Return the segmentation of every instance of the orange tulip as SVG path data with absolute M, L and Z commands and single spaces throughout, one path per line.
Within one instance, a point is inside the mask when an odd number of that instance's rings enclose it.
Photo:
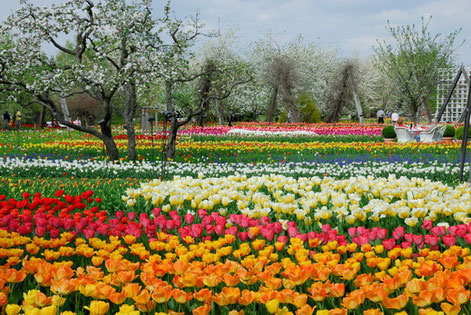
M 155 309 L 156 308 L 156 304 L 153 300 L 149 300 L 144 304 L 136 304 L 136 307 L 142 312 L 148 313 Z
M 225 274 L 223 277 L 223 279 L 224 283 L 228 286 L 235 286 L 239 284 L 239 278 L 237 274 L 232 275 L 228 274 Z
M 344 295 L 345 291 L 345 284 L 343 283 L 337 283 L 330 286 L 330 296 L 335 297 L 341 297 Z
M 363 315 L 383 315 L 384 313 L 379 310 L 381 309 L 368 309 L 370 310 L 365 310 L 363 313 Z
M 388 298 L 388 293 L 383 285 L 373 285 L 375 286 L 371 286 L 370 290 L 368 291 L 367 298 L 373 302 L 380 302 L 387 298 Z
M 189 268 L 189 264 L 187 262 L 179 261 L 175 261 L 177 262 L 173 263 L 171 272 L 177 275 L 181 275 L 185 273 L 188 269 Z
M 51 280 L 51 291 L 59 295 L 67 295 L 73 292 L 77 289 L 77 280 L 72 280 L 62 279 L 60 280 Z
M 133 271 L 118 271 L 115 275 L 117 280 L 122 284 L 124 284 L 128 283 L 132 281 L 136 278 L 135 272 Z
M 438 265 L 434 262 L 423 262 L 425 263 L 421 263 L 419 268 L 416 270 L 416 274 L 419 276 L 429 277 L 433 275 L 435 273 L 440 270 L 440 266 Z
M 312 315 L 315 309 L 315 307 L 311 307 L 310 305 L 306 304 L 305 305 L 297 310 L 295 314 L 298 315 Z
M 443 267 L 450 270 L 457 266 L 459 263 L 458 261 L 458 257 L 453 255 L 444 255 L 438 260 L 442 265 Z
M 193 298 L 193 294 L 190 292 L 186 292 L 182 290 L 178 289 L 173 289 L 172 294 L 172 296 L 177 303 L 184 304 L 188 302 Z
M 300 308 L 306 305 L 308 296 L 305 294 L 298 294 L 294 297 L 293 304 L 298 308 Z
M 433 293 L 429 291 L 424 291 L 426 290 L 419 292 L 419 296 L 413 297 L 412 298 L 413 303 L 417 306 L 422 308 L 432 304 Z
M 452 305 L 448 303 L 444 302 L 445 303 L 441 303 L 440 306 L 443 311 L 446 315 L 456 315 L 460 314 L 461 308 L 459 305 Z
M 238 303 L 242 305 L 246 306 L 250 304 L 256 299 L 257 295 L 252 291 L 247 290 L 243 290 L 241 293 L 241 295 L 238 300 Z
M 454 304 L 459 304 L 459 305 L 463 304 L 468 303 L 470 296 L 470 291 L 465 289 L 466 288 L 462 287 L 458 289 L 451 289 L 447 290 L 446 295 L 446 299 L 450 302 Z
M 4 280 L 7 282 L 14 283 L 22 282 L 25 278 L 26 276 L 26 272 L 23 270 L 18 271 L 15 269 L 8 269 L 5 274 L 4 276 Z
M 276 290 L 280 288 L 282 284 L 282 280 L 280 278 L 272 277 L 266 280 L 265 279 L 265 284 L 268 288 Z
M 93 265 L 95 266 L 99 266 L 103 264 L 104 259 L 103 257 L 93 256 L 91 260 Z
M 212 300 L 212 293 L 209 289 L 205 288 L 193 293 L 193 297 L 197 300 L 206 304 L 210 304 Z
M 136 295 L 132 297 L 134 301 L 138 304 L 143 304 L 145 305 L 150 299 L 150 294 L 148 290 L 147 289 L 143 289 L 141 292 Z
M 359 288 L 372 283 L 375 279 L 371 274 L 359 274 L 354 281 L 355 286 Z
M 158 303 L 167 303 L 170 298 L 172 295 L 172 286 L 168 285 L 164 286 L 157 287 L 153 292 L 151 296 L 154 301 Z
M 7 304 L 8 303 L 8 299 L 6 298 L 8 298 L 5 292 L 1 291 L 0 292 L 0 306 L 3 306 Z
M 210 275 L 208 275 L 204 277 L 203 282 L 206 286 L 210 287 L 214 287 L 218 285 L 221 281 L 221 278 L 218 276 L 214 274 Z
M 445 300 L 445 290 L 442 288 L 438 288 L 432 291 L 433 294 L 432 299 L 433 304 L 434 303 L 439 303 Z
M 123 303 L 128 297 L 127 293 L 123 289 L 123 291 L 119 293 L 117 292 L 112 293 L 109 297 L 109 300 L 113 303 L 119 305 Z
M 406 292 L 408 292 L 412 294 L 417 294 L 423 290 L 424 290 L 424 286 L 425 284 L 423 280 L 417 279 L 413 279 L 407 283 L 406 286 Z
M 402 294 L 394 298 L 385 297 L 383 301 L 383 306 L 390 309 L 394 309 L 399 310 L 404 308 L 407 304 L 409 300 L 409 298 L 406 294 Z
M 323 288 L 314 288 L 310 290 L 311 296 L 311 298 L 317 302 L 321 302 L 322 301 L 327 297 L 327 293 L 325 289 Z
M 205 304 L 207 305 L 204 305 L 194 309 L 192 313 L 194 314 L 192 315 L 206 315 L 210 313 L 212 308 L 211 305 Z
M 238 299 L 240 296 L 240 290 L 239 288 L 229 287 L 224 287 L 221 292 L 214 297 L 214 300 L 218 305 L 223 306 L 236 303 Z

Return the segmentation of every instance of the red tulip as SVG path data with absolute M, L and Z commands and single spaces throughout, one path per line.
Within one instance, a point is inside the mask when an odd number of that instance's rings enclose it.
M 445 246 L 450 247 L 455 245 L 456 243 L 456 239 L 454 235 L 449 234 L 442 237 L 442 240 L 445 245 Z
M 393 229 L 392 235 L 395 240 L 399 240 L 403 238 L 405 233 L 405 228 L 401 226 L 402 227 L 397 227 L 394 231 Z

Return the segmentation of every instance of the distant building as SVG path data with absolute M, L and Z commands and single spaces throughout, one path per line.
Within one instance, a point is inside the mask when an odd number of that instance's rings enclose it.
M 458 122 L 467 104 L 468 85 L 463 74 L 462 74 L 459 79 L 458 83 L 445 111 L 442 116 L 441 121 L 444 122 Z M 440 79 L 437 88 L 437 110 L 435 115 L 437 115 L 439 110 L 446 100 L 447 95 L 455 78 L 460 68 L 445 68 L 440 70 Z M 466 67 L 468 77 L 471 73 L 471 67 Z

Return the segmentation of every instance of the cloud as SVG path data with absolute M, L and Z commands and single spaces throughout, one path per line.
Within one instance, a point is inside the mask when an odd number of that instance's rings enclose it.
M 396 23 L 399 21 L 403 21 L 408 19 L 410 18 L 410 14 L 409 12 L 405 10 L 394 9 L 392 10 L 388 10 L 379 12 L 376 16 L 377 19 L 381 21 L 393 21 Z

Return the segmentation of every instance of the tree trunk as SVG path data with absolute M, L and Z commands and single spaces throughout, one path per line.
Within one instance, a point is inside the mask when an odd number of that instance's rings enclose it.
M 166 158 L 172 160 L 175 158 L 176 152 L 176 143 L 178 127 L 176 117 L 172 117 L 170 121 L 170 127 L 168 140 L 166 150 Z
M 117 148 L 116 144 L 111 134 L 111 127 L 105 134 L 104 128 L 107 129 L 109 128 L 105 126 L 101 128 L 102 130 L 103 136 L 102 140 L 105 146 L 106 152 L 110 160 L 110 161 L 114 161 L 119 160 L 119 152 Z
M 291 114 L 291 122 L 297 123 L 302 121 L 302 116 L 300 111 L 297 107 L 295 101 L 294 103 L 294 98 L 291 91 L 285 90 L 283 94 L 283 102 L 289 114 L 290 112 Z
M 363 112 L 360 101 L 359 97 L 354 86 L 352 86 L 352 94 L 353 92 L 354 101 L 359 119 L 360 123 L 363 124 L 365 123 Z
M 424 108 L 428 124 L 429 123 L 433 122 L 432 121 L 432 113 L 431 113 L 429 104 L 428 100 L 425 100 L 423 103 L 423 108 Z
M 275 114 L 276 108 L 276 102 L 278 94 L 278 88 L 276 85 L 273 89 L 272 94 L 269 105 L 268 104 L 266 120 L 268 122 L 273 122 Z
M 222 126 L 226 125 L 225 124 L 224 112 L 222 104 L 222 100 L 218 99 L 215 99 L 217 109 L 219 125 Z
M 46 108 L 47 107 L 41 106 L 41 110 L 39 118 L 39 124 L 41 129 L 45 127 L 46 123 L 45 124 Z
M 124 114 L 127 135 L 128 137 L 128 160 L 133 161 L 131 160 L 136 160 L 137 156 L 136 155 L 136 145 L 135 130 L 134 119 L 137 107 L 136 88 L 133 82 L 126 84 L 124 88 L 126 96 L 126 106 Z

